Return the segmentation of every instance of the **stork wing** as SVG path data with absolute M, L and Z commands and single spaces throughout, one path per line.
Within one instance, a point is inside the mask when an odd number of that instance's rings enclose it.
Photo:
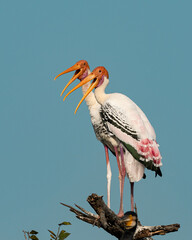
M 103 121 L 110 132 L 114 134 L 132 155 L 135 159 L 142 163 L 149 169 L 154 171 L 161 176 L 160 166 L 162 165 L 161 158 L 157 143 L 154 141 L 155 136 L 155 132 L 147 118 L 140 108 L 129 98 L 121 94 L 112 94 L 113 96 L 108 99 L 101 107 L 101 116 Z

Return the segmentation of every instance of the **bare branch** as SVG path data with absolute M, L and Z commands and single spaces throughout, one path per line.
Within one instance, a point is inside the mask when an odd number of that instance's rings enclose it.
M 92 213 L 77 205 L 75 205 L 75 206 L 82 211 L 80 211 L 69 205 L 62 203 L 61 204 L 69 208 L 71 212 L 75 213 L 77 218 L 85 222 L 104 229 L 106 231 L 117 238 L 120 239 L 122 235 L 125 231 L 126 227 L 123 221 L 110 209 L 107 206 L 104 202 L 102 196 L 98 196 L 97 194 L 91 194 L 87 199 L 88 202 L 98 215 Z M 148 239 L 152 239 L 151 236 L 158 235 L 164 235 L 168 233 L 178 231 L 181 225 L 177 224 L 166 225 L 154 226 L 142 226 L 138 220 L 138 225 L 133 239 L 135 240 L 140 239 L 140 240 L 148 237 Z
M 148 237 L 156 235 L 164 235 L 168 233 L 178 231 L 178 230 L 180 227 L 180 225 L 178 224 L 172 224 L 170 225 L 151 226 L 138 226 L 138 227 L 134 236 L 134 239 L 141 239 L 147 236 Z

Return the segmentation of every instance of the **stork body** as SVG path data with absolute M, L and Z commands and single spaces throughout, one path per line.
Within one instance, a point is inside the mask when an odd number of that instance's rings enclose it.
M 134 158 L 127 149 L 123 146 L 110 129 L 110 127 L 106 118 L 107 118 L 105 110 L 105 106 L 96 100 L 96 95 L 91 91 L 85 99 L 90 112 L 91 120 L 94 130 L 96 136 L 98 140 L 104 144 L 106 154 L 107 170 L 107 179 L 108 185 L 107 189 L 108 195 L 107 193 L 108 199 L 108 206 L 110 206 L 110 197 L 111 175 L 111 169 L 108 154 L 108 147 L 114 155 L 117 155 L 117 149 L 119 149 L 118 154 L 119 160 L 117 160 L 119 170 L 120 190 L 120 209 L 118 215 L 121 216 L 123 215 L 123 193 L 125 173 L 129 179 L 131 188 L 131 206 L 132 212 L 134 207 L 133 193 L 134 195 L 133 187 L 133 183 L 140 181 L 143 177 L 145 168 L 143 164 L 134 159 Z M 91 84 L 87 83 L 81 87 L 84 95 Z M 113 115 L 113 111 L 111 114 Z
M 120 156 L 121 154 L 119 149 L 118 148 L 118 141 L 113 134 L 109 132 L 107 128 L 103 123 L 100 113 L 101 109 L 101 106 L 97 101 L 93 92 L 89 92 L 91 93 L 85 98 L 86 103 L 88 107 L 91 119 L 91 121 L 95 134 L 98 140 L 103 143 L 105 151 L 107 168 L 107 203 L 109 208 L 110 206 L 110 196 L 111 180 L 111 176 L 112 176 L 109 158 L 108 149 L 116 156 L 118 166 L 119 170 L 120 190 L 120 205 L 119 216 L 123 216 L 123 188 L 124 184 L 125 170 L 123 172 L 122 169 L 125 169 L 124 165 L 125 164 L 120 162 L 121 160 Z M 82 61 L 77 62 L 74 66 L 70 68 L 58 75 L 55 79 L 61 75 L 71 71 L 76 70 L 76 72 L 73 77 L 62 91 L 61 96 L 62 96 L 67 87 L 77 78 L 81 81 L 82 81 L 91 73 L 89 67 L 88 63 L 84 60 L 80 60 Z M 90 84 L 89 82 L 84 85 L 82 85 L 82 91 L 84 95 L 89 88 Z M 65 96 L 64 100 L 68 95 L 69 95 L 71 91 Z M 80 83 L 78 85 L 82 83 L 80 81 Z
M 85 99 L 86 103 L 88 107 L 91 119 L 91 122 L 96 136 L 99 141 L 103 143 L 105 150 L 107 169 L 107 191 L 108 207 L 110 207 L 110 196 L 111 180 L 111 176 L 112 176 L 109 158 L 108 149 L 116 156 L 119 171 L 120 191 L 120 207 L 119 211 L 118 216 L 123 216 L 123 193 L 125 174 L 125 167 L 124 158 L 132 158 L 132 157 L 128 152 L 127 150 L 122 147 L 120 147 L 119 142 L 115 135 L 110 132 L 109 131 L 106 125 L 105 125 L 100 113 L 102 112 L 101 106 L 98 102 L 95 97 L 95 94 L 91 91 L 87 97 Z M 82 86 L 82 91 L 84 95 L 89 88 L 91 83 L 86 83 L 86 84 Z M 143 176 L 144 172 L 145 171 L 141 172 L 141 179 Z M 126 153 L 124 157 L 124 152 L 126 152 Z M 136 164 L 141 164 L 137 162 Z
M 124 151 L 124 160 L 125 164 L 126 172 L 130 181 L 131 187 L 131 210 L 133 211 L 134 207 L 133 194 L 133 190 L 134 182 L 139 181 L 142 177 L 144 172 L 144 168 L 146 167 L 151 170 L 156 172 L 156 174 L 162 176 L 160 168 L 161 164 L 161 156 L 156 141 L 156 137 L 155 132 L 149 121 L 146 116 L 143 112 L 131 99 L 124 95 L 119 93 L 107 94 L 105 93 L 105 89 L 109 83 L 107 70 L 103 67 L 97 67 L 93 72 L 86 77 L 82 83 L 84 84 L 94 79 L 91 85 L 81 100 L 75 111 L 76 112 L 80 104 L 95 87 L 95 95 L 96 99 L 101 106 L 100 114 L 103 122 L 106 127 L 110 133 L 114 135 L 118 140 L 120 149 L 126 150 L 128 151 Z

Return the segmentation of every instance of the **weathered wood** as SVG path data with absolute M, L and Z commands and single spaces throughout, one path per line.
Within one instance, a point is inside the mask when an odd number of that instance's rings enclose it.
M 180 227 L 180 225 L 178 224 L 170 224 L 172 225 L 167 225 L 151 226 L 138 226 L 135 233 L 134 238 L 135 239 L 142 239 L 146 237 L 150 237 L 156 235 L 164 235 L 168 233 L 178 231 L 178 230 Z
M 112 235 L 119 239 L 122 235 L 126 229 L 126 227 L 120 218 L 110 209 L 107 206 L 104 202 L 102 196 L 98 196 L 97 194 L 91 194 L 87 199 L 88 202 L 98 215 L 92 213 L 77 205 L 75 205 L 75 206 L 82 211 L 80 211 L 69 205 L 62 203 L 61 204 L 69 208 L 71 212 L 75 213 L 77 218 L 83 221 L 103 229 Z M 133 240 L 141 239 L 140 240 L 145 238 L 152 239 L 151 236 L 158 235 L 164 235 L 168 233 L 178 231 L 181 225 L 177 224 L 166 225 L 152 226 L 142 226 L 139 221 Z

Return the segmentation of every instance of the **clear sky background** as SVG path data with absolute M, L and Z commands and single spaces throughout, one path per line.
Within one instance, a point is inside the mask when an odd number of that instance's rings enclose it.
M 57 230 L 57 224 L 63 221 L 70 221 L 73 225 L 64 228 L 73 234 L 68 239 L 115 239 L 102 230 L 77 220 L 73 214 L 58 203 L 62 202 L 73 205 L 75 203 L 91 211 L 86 199 L 93 192 L 103 196 L 106 202 L 106 167 L 103 145 L 96 140 L 91 124 L 87 107 L 84 102 L 75 116 L 74 110 L 82 95 L 81 90 L 77 91 L 63 103 L 60 93 L 72 74 L 65 75 L 54 81 L 55 76 L 81 59 L 86 59 L 92 69 L 100 65 L 106 66 L 111 80 L 106 92 L 119 92 L 128 96 L 138 104 L 148 117 L 155 129 L 163 158 L 162 177 L 155 178 L 153 172 L 145 171 L 148 177 L 135 185 L 135 195 L 140 221 L 145 225 L 152 225 L 180 223 L 182 228 L 178 232 L 154 239 L 174 240 L 189 239 L 192 221 L 191 216 L 192 190 L 191 172 L 192 168 L 191 145 L 192 100 L 191 95 L 192 84 L 191 63 L 192 50 L 191 13 L 192 5 L 191 1 L 167 0 L 156 1 L 104 0 L 93 1 L 87 0 L 75 1 L 63 0 L 51 1 L 10 0 L 1 2 L 0 13 L 0 64 L 1 68 L 0 105 L 0 162 L 0 237 L 5 240 L 15 239 L 24 240 L 22 230 L 38 230 L 40 240 L 50 239 L 47 229 Z M 112 177 L 111 208 L 117 213 L 119 208 L 119 193 L 118 172 L 115 158 L 110 155 L 113 176 Z M 125 186 L 124 205 L 126 210 L 130 210 L 129 184 L 127 179 Z

